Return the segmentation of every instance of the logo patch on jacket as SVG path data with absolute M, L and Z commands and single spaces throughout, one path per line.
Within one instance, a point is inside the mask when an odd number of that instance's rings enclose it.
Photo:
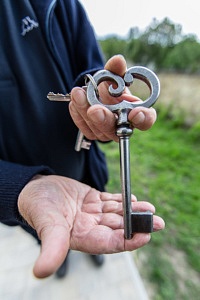
M 39 26 L 38 22 L 35 21 L 28 16 L 26 16 L 26 17 L 22 19 L 21 28 L 22 29 L 21 34 L 23 36 L 27 35 L 25 34 L 27 33 L 35 28 L 39 27 Z

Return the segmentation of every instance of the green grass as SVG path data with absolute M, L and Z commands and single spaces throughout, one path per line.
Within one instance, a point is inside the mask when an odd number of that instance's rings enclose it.
M 199 123 L 193 128 L 187 129 L 182 127 L 183 124 L 179 117 L 170 120 L 162 109 L 158 115 L 158 120 L 150 130 L 143 132 L 136 130 L 130 140 L 131 158 L 131 177 L 132 193 L 136 195 L 138 200 L 145 200 L 154 204 L 158 215 L 162 216 L 166 223 L 166 229 L 158 233 L 153 233 L 151 242 L 145 247 L 137 251 L 137 259 L 139 268 L 142 276 L 154 290 L 154 299 L 158 300 L 163 299 L 198 299 L 200 293 L 199 284 L 196 282 L 200 273 L 200 260 L 199 256 L 200 248 L 200 155 Z M 110 175 L 110 179 L 106 190 L 112 192 L 120 192 L 119 157 L 118 144 L 114 142 L 101 146 L 106 153 Z M 140 261 L 141 256 L 145 257 L 144 262 Z M 182 264 L 186 266 L 182 271 Z M 183 256 L 182 261 L 178 260 Z

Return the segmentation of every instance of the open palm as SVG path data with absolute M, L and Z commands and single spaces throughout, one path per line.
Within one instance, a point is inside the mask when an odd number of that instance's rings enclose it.
M 34 268 L 34 272 L 37 277 L 45 277 L 55 272 L 64 260 L 69 249 L 77 250 L 93 254 L 108 253 L 112 253 L 136 249 L 146 244 L 150 239 L 150 234 L 139 233 L 135 234 L 131 240 L 124 240 L 123 220 L 122 199 L 121 194 L 102 193 L 86 185 L 71 179 L 59 176 L 50 175 L 48 176 L 38 176 L 27 184 L 20 194 L 18 204 L 20 213 L 24 218 L 37 232 L 38 236 L 41 240 L 42 244 L 40 256 L 37 260 Z M 154 206 L 146 202 L 136 202 L 136 198 L 132 195 L 132 205 L 134 210 L 146 211 L 147 210 L 155 211 Z M 164 228 L 164 221 L 160 218 L 154 215 L 154 231 Z

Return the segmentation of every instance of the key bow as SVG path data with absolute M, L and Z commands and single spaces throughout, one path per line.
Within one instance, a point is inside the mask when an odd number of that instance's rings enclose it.
M 126 86 L 130 86 L 133 83 L 134 79 L 138 79 L 146 83 L 150 90 L 150 97 L 142 102 L 131 102 L 124 100 L 117 104 L 103 104 L 100 98 L 96 93 L 96 89 L 93 82 L 89 81 L 87 88 L 87 97 L 88 101 L 91 105 L 98 104 L 102 105 L 106 107 L 113 112 L 123 109 L 128 109 L 130 110 L 136 107 L 140 106 L 147 107 L 151 107 L 156 101 L 159 95 L 160 91 L 160 85 L 159 80 L 154 72 L 145 67 L 135 66 L 128 69 L 123 78 L 118 75 L 114 74 L 107 70 L 101 70 L 97 72 L 93 75 L 93 79 L 97 86 L 104 81 L 111 81 L 117 84 L 117 88 L 113 88 L 112 84 L 110 85 L 108 90 L 110 95 L 114 97 L 118 97 L 121 96 Z

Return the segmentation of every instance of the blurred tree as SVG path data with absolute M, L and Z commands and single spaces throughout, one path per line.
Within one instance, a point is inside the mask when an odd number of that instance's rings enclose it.
M 108 36 L 106 39 L 102 40 L 99 41 L 100 44 L 103 52 L 105 56 L 106 61 L 107 60 L 114 55 L 118 54 L 122 54 L 122 55 L 126 56 L 126 40 L 124 39 L 122 39 L 117 36 L 113 35 L 114 36 Z
M 130 28 L 127 39 L 122 39 L 115 35 L 106 38 L 100 41 L 100 44 L 105 55 L 105 58 L 108 59 L 112 56 L 119 53 L 125 56 L 127 60 L 132 63 L 146 66 L 150 66 L 158 71 L 161 70 L 169 70 L 185 72 L 200 72 L 200 44 L 195 35 L 183 35 L 182 30 L 182 26 L 179 24 L 174 24 L 169 18 L 164 18 L 161 22 L 154 18 L 148 27 L 143 32 L 137 27 Z
M 146 29 L 144 33 L 141 37 L 142 39 L 146 40 L 149 45 L 152 45 L 157 44 L 163 47 L 163 48 L 168 47 L 172 47 L 183 39 L 182 30 L 182 26 L 179 24 L 175 24 L 168 18 L 164 18 L 160 23 L 155 17 L 150 24 Z
M 138 28 L 136 27 L 131 28 L 129 32 L 129 39 L 127 47 L 127 52 L 129 57 L 133 62 L 137 63 L 141 63 L 146 65 L 153 64 L 156 69 L 161 69 L 163 60 L 169 50 L 174 47 L 175 44 L 179 42 L 183 38 L 182 33 L 182 26 L 178 24 L 173 24 L 168 18 L 164 18 L 161 22 L 154 18 L 150 24 L 144 32 L 140 32 Z
M 184 40 L 179 43 L 169 52 L 168 53 L 163 62 L 163 68 L 166 69 L 175 71 L 192 73 L 199 72 L 200 70 L 200 43 L 198 43 L 196 37 L 193 35 L 189 35 L 191 36 L 187 36 Z

